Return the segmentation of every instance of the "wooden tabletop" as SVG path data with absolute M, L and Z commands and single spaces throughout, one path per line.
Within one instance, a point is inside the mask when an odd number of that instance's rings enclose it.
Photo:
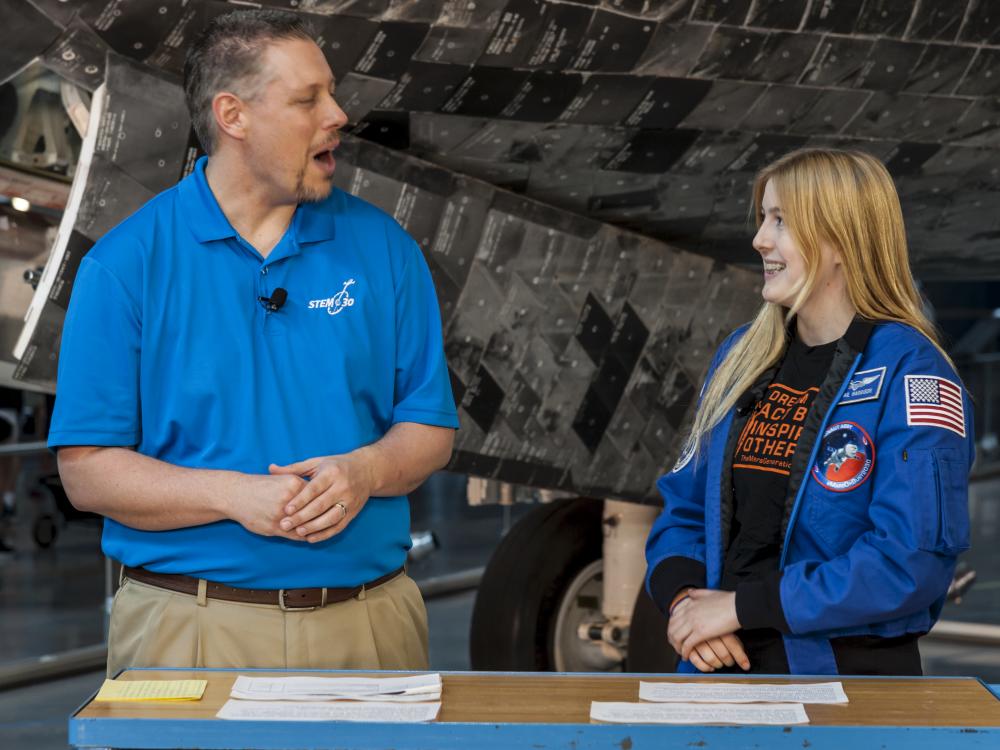
M 465 673 L 442 673 L 443 689 L 439 722 L 509 724 L 588 724 L 591 701 L 638 701 L 639 675 L 585 675 L 542 673 Z M 729 676 L 701 678 L 718 682 L 786 684 L 841 681 L 850 702 L 846 705 L 805 705 L 812 726 L 989 727 L 1000 727 L 1000 701 L 980 682 L 972 678 L 752 678 Z M 348 676 L 344 673 L 190 670 L 130 670 L 118 679 L 133 680 L 166 679 L 205 679 L 209 683 L 201 701 L 88 703 L 74 718 L 83 719 L 119 718 L 132 719 L 212 719 L 228 698 L 232 684 L 239 674 L 276 677 L 303 676 Z M 643 676 L 644 680 L 663 682 L 690 682 L 700 678 L 685 676 Z M 358 673 L 349 676 L 391 676 L 384 673 Z

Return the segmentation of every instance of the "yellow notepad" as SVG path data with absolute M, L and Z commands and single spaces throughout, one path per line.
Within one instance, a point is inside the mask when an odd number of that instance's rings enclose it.
M 207 680 L 114 680 L 106 679 L 94 700 L 98 702 L 119 701 L 179 701 L 200 700 L 207 685 Z

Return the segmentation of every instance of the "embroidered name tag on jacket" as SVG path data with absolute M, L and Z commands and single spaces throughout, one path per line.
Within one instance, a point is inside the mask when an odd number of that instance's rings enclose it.
M 937 427 L 950 430 L 964 437 L 966 436 L 964 414 L 964 407 L 961 387 L 948 379 L 932 375 L 905 375 L 907 425 L 914 426 L 919 425 Z
M 879 399 L 886 371 L 886 366 L 871 369 L 854 373 L 839 404 L 847 404 Z

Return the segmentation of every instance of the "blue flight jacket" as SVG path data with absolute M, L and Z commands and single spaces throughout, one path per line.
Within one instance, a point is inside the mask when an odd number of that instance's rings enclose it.
M 786 504 L 779 572 L 773 578 L 773 597 L 782 610 L 771 622 L 741 622 L 743 627 L 773 627 L 781 629 L 791 674 L 837 674 L 830 638 L 860 635 L 891 637 L 929 631 L 940 614 L 959 554 L 969 547 L 968 476 L 974 456 L 972 413 L 967 393 L 950 364 L 926 338 L 912 327 L 897 323 L 874 323 L 858 319 L 838 342 L 833 363 L 812 406 L 794 454 Z M 678 561 L 704 570 L 706 588 L 719 588 L 732 512 L 731 468 L 735 437 L 750 410 L 734 408 L 704 439 L 696 456 L 686 455 L 657 483 L 665 508 L 653 526 L 647 544 L 647 589 L 662 610 L 670 601 L 658 601 L 651 581 L 659 565 Z M 747 330 L 744 326 L 724 341 L 710 366 L 708 379 L 733 343 Z M 776 368 L 766 372 L 755 387 L 762 393 Z M 679 671 L 696 671 L 688 662 L 682 662 Z M 660 591 L 660 599 L 677 593 Z

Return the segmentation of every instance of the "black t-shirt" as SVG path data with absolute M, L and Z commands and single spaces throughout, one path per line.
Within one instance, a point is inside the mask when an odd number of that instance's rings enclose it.
M 760 579 L 764 574 L 778 570 L 781 544 L 781 528 L 792 460 L 805 419 L 831 364 L 836 347 L 836 342 L 810 348 L 793 336 L 780 368 L 753 410 L 736 442 L 733 460 L 733 514 L 729 545 L 726 552 L 721 588 L 734 591 L 738 582 Z

